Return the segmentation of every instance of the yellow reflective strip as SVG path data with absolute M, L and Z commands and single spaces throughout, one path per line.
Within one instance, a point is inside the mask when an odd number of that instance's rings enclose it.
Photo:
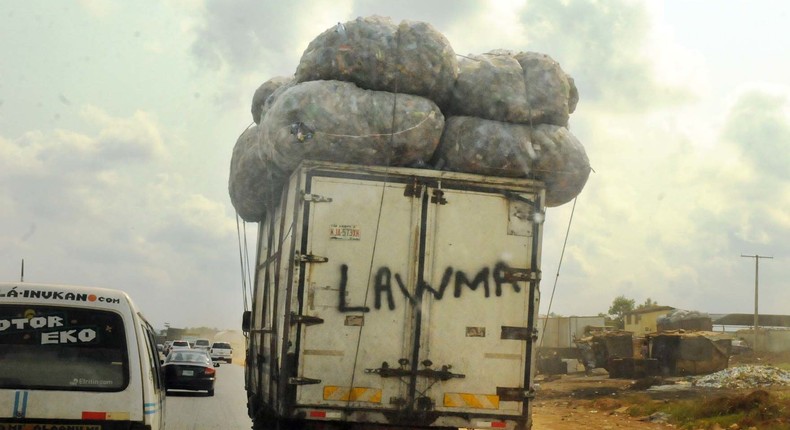
M 382 395 L 382 390 L 374 388 L 362 387 L 354 387 L 352 390 L 347 387 L 331 386 L 324 386 L 324 400 L 343 401 L 351 401 L 375 403 L 381 403 Z
M 473 408 L 477 408 L 478 409 L 482 408 L 482 405 L 476 395 L 467 393 L 461 393 L 461 397 L 465 403 L 467 405 Z
M 334 386 L 325 386 L 324 389 L 324 394 L 323 396 L 324 400 L 331 400 L 333 399 L 334 395 L 340 387 Z
M 444 393 L 444 407 L 463 407 L 477 409 L 499 409 L 499 397 L 495 395 L 479 394 L 465 393 Z
M 126 421 L 130 419 L 130 413 L 128 412 L 107 412 L 106 415 L 106 420 L 121 420 Z
M 445 393 L 444 398 L 444 406 L 447 407 L 458 407 L 459 405 L 457 401 L 456 400 L 456 396 L 455 396 L 451 393 Z

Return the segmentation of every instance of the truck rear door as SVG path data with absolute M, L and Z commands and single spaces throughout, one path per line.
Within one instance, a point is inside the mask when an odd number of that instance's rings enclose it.
M 505 192 L 499 187 L 463 181 L 441 181 L 432 177 L 374 175 L 316 171 L 306 174 L 300 281 L 301 307 L 293 318 L 299 323 L 297 384 L 296 405 L 331 409 L 430 412 L 433 416 L 467 414 L 518 416 L 524 414 L 524 394 L 529 388 L 531 330 L 537 310 L 537 275 L 540 225 L 533 222 L 535 212 L 540 212 L 539 196 L 518 190 Z
M 316 175 L 308 175 L 305 189 L 311 202 L 305 205 L 306 233 L 302 242 L 306 262 L 302 275 L 302 328 L 299 341 L 299 374 L 302 379 L 297 394 L 297 404 L 375 408 L 398 408 L 398 401 L 390 404 L 390 399 L 404 399 L 409 391 L 398 379 L 382 379 L 378 375 L 365 372 L 369 368 L 379 368 L 386 362 L 396 368 L 399 360 L 409 357 L 412 310 L 398 285 L 416 270 L 414 262 L 415 243 L 419 235 L 420 201 L 403 195 L 408 184 L 370 177 L 360 178 L 350 175 Z
M 528 389 L 531 356 L 529 348 L 538 304 L 537 289 L 537 268 L 539 264 L 539 223 L 533 223 L 538 195 L 522 193 L 500 193 L 493 189 L 446 185 L 430 191 L 437 196 L 427 212 L 425 278 L 437 293 L 423 294 L 418 358 L 419 364 L 430 363 L 437 373 L 424 372 L 425 376 L 416 378 L 416 395 L 437 410 L 447 413 L 458 412 L 501 415 L 521 415 L 524 405 L 524 394 Z

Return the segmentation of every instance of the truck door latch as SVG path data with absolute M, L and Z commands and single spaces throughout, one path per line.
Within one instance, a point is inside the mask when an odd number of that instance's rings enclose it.
M 302 324 L 308 326 L 312 325 L 323 324 L 324 320 L 318 317 L 306 315 L 300 315 L 292 312 L 290 318 L 291 324 Z
M 307 202 L 321 203 L 324 202 L 332 202 L 333 200 L 331 197 L 327 197 L 315 194 L 309 194 L 305 193 L 304 195 L 303 193 L 303 200 Z
M 453 366 L 444 365 L 439 369 L 432 369 L 427 367 L 416 371 L 417 376 L 432 379 L 444 381 L 455 378 L 465 378 L 465 374 L 453 373 L 449 371 Z M 406 377 L 412 375 L 412 370 L 402 366 L 398 368 L 391 368 L 387 362 L 383 362 L 380 368 L 370 369 L 366 369 L 365 372 L 371 374 L 377 374 L 383 378 L 394 377 Z
M 292 385 L 308 385 L 319 384 L 323 381 L 319 379 L 308 378 L 304 377 L 291 377 L 288 379 L 288 383 Z
M 297 254 L 296 257 L 299 262 L 308 263 L 320 263 L 329 262 L 328 257 L 319 256 L 311 254 Z

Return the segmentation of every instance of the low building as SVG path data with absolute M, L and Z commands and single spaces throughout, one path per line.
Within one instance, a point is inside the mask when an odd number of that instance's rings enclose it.
M 647 333 L 652 333 L 658 331 L 658 326 L 657 322 L 659 318 L 664 317 L 676 309 L 674 307 L 666 306 L 652 306 L 635 310 L 624 314 L 624 330 L 634 333 L 637 336 L 643 336 Z

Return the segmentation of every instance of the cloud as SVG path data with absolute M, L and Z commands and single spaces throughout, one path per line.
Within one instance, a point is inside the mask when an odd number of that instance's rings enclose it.
M 753 90 L 740 95 L 730 112 L 722 137 L 742 151 L 744 159 L 753 169 L 759 169 L 764 173 L 768 173 L 775 179 L 783 181 L 790 179 L 790 106 L 788 95 L 774 92 L 770 93 L 758 90 Z
M 684 84 L 665 83 L 657 73 L 656 58 L 647 57 L 646 52 L 654 52 L 650 45 L 654 23 L 645 3 L 626 0 L 599 2 L 588 0 L 571 0 L 559 2 L 552 0 L 529 1 L 521 16 L 521 21 L 527 36 L 530 50 L 548 53 L 574 78 L 581 94 L 580 103 L 595 103 L 596 108 L 623 112 L 644 111 L 658 106 L 675 105 L 689 100 L 693 94 Z
M 30 282 L 53 282 L 105 286 L 125 290 L 151 315 L 171 315 L 169 307 L 191 294 L 216 295 L 218 286 L 238 285 L 238 274 L 226 269 L 239 266 L 235 224 L 223 201 L 214 201 L 194 190 L 192 182 L 170 171 L 172 161 L 166 154 L 164 132 L 148 113 L 139 111 L 128 117 L 115 118 L 97 107 L 85 107 L 81 113 L 96 130 L 89 133 L 65 130 L 49 132 L 31 131 L 13 140 L 0 136 L 0 207 L 4 222 L 0 224 L 0 254 L 7 263 L 6 268 L 17 273 L 20 259 L 26 257 L 26 280 Z M 208 317 L 202 312 L 194 313 L 194 322 L 181 315 L 175 323 L 226 326 L 227 316 Z M 234 290 L 218 301 L 224 306 L 237 307 L 241 304 L 240 291 Z
M 196 36 L 191 52 L 201 66 L 214 71 L 228 70 L 238 73 L 249 73 L 254 72 L 273 75 L 292 74 L 307 43 L 315 37 L 317 28 L 327 28 L 338 20 L 337 16 L 344 16 L 342 1 L 333 5 L 317 0 L 300 0 L 289 2 L 262 2 L 258 0 L 241 0 L 233 3 L 232 7 L 222 0 L 206 0 L 203 13 L 194 29 Z
M 448 27 L 462 19 L 472 17 L 482 9 L 479 2 L 472 0 L 428 2 L 417 0 L 384 3 L 374 0 L 347 0 L 328 3 L 321 0 L 300 0 L 289 2 L 261 2 L 257 0 L 243 0 L 235 2 L 232 8 L 223 0 L 205 0 L 203 11 L 193 29 L 196 37 L 192 47 L 192 53 L 202 67 L 214 71 L 229 70 L 235 73 L 257 73 L 269 77 L 293 74 L 302 54 L 312 40 L 324 31 L 339 22 L 345 22 L 361 16 L 377 15 L 391 17 L 396 23 L 403 19 L 426 21 L 438 28 Z
M 80 6 L 87 11 L 92 15 L 99 18 L 103 18 L 109 15 L 114 9 L 113 3 L 107 0 L 79 0 Z

